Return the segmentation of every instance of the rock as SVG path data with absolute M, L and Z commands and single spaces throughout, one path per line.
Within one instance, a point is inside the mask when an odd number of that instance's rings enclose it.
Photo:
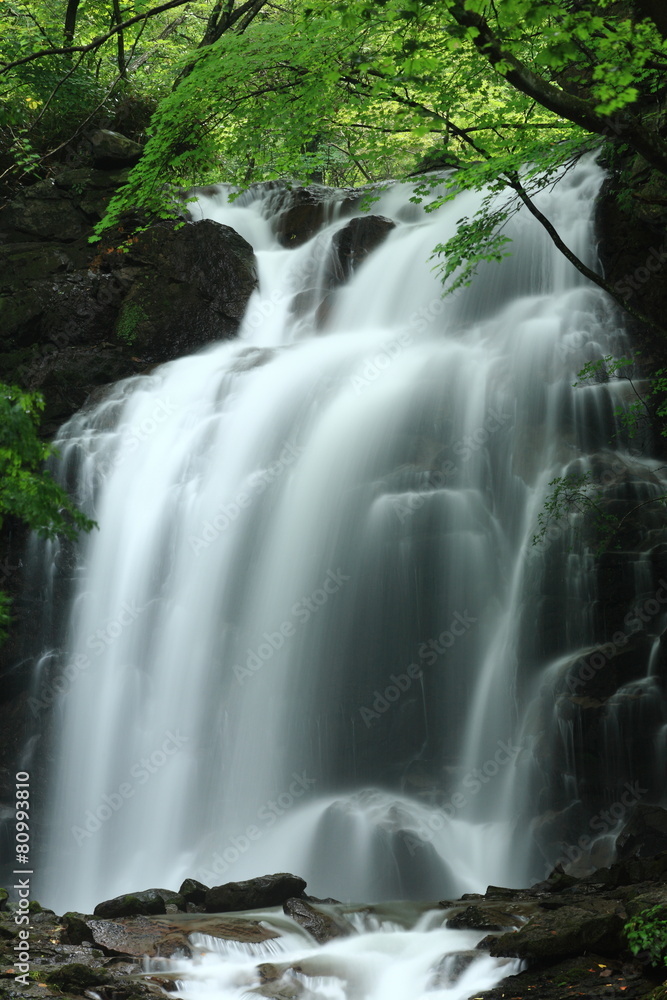
M 143 147 L 137 143 L 116 132 L 104 129 L 98 129 L 88 137 L 92 150 L 93 161 L 97 167 L 114 168 L 122 166 L 131 166 L 137 163 L 143 152 Z
M 456 952 L 446 955 L 441 959 L 433 970 L 428 990 L 443 990 L 454 985 L 473 963 L 480 960 L 480 952 L 475 950 Z
M 152 227 L 140 235 L 127 254 L 125 274 L 131 281 L 131 286 L 121 305 L 114 327 L 115 337 L 132 348 L 132 352 L 153 363 L 167 361 L 194 351 L 206 344 L 235 336 L 251 293 L 257 286 L 257 272 L 253 248 L 233 229 L 208 220 L 176 228 L 170 223 Z M 130 276 L 126 270 L 137 268 Z
M 9 897 L 9 894 L 7 890 L 3 888 L 0 888 L 0 911 L 6 911 Z
M 539 911 L 517 931 L 503 934 L 498 937 L 486 937 L 478 946 L 494 956 L 514 957 L 535 961 L 553 961 L 591 951 L 603 955 L 618 955 L 623 947 L 622 932 L 625 920 L 618 912 L 614 901 L 594 900 L 590 902 L 578 899 L 574 905 L 566 905 L 556 910 Z
M 24 234 L 40 240 L 57 240 L 63 242 L 70 242 L 79 239 L 88 229 L 88 221 L 84 213 L 73 201 L 57 188 L 54 180 L 44 180 L 27 189 L 4 208 L 2 215 L 3 230 L 14 230 L 18 234 Z M 18 240 L 26 238 L 18 236 Z
M 469 929 L 493 931 L 505 930 L 516 925 L 516 919 L 511 913 L 495 907 L 482 907 L 474 905 L 460 910 L 453 916 L 447 919 L 447 927 L 458 929 Z
M 302 896 L 307 883 L 302 878 L 286 873 L 265 876 L 241 882 L 231 882 L 208 890 L 205 897 L 205 906 L 208 913 L 221 913 L 264 908 L 282 905 L 289 898 Z
M 353 219 L 334 234 L 326 263 L 322 274 L 317 271 L 312 275 L 318 279 L 310 288 L 306 288 L 295 296 L 291 304 L 292 313 L 299 317 L 315 311 L 316 324 L 320 327 L 325 323 L 335 299 L 335 290 L 345 283 L 366 258 L 370 252 L 378 246 L 395 226 L 394 222 L 381 216 L 368 215 L 363 217 Z
M 616 839 L 616 847 L 619 860 L 624 860 L 633 857 L 651 857 L 667 850 L 667 810 L 662 807 L 638 803 L 634 808 L 627 821 Z
M 86 915 L 71 911 L 64 914 L 61 920 L 62 929 L 60 935 L 60 939 L 63 943 L 75 945 L 82 944 L 84 941 L 93 942 L 94 940 L 92 931 L 86 921 Z
M 585 998 L 585 1000 L 602 1000 L 606 997 L 622 997 L 626 1000 L 650 1000 L 649 993 L 653 984 L 641 974 L 641 970 L 618 962 L 593 955 L 568 959 L 546 967 L 540 965 L 507 978 L 498 986 L 491 990 L 474 993 L 476 1000 L 507 1000 L 511 998 L 535 997 L 541 1000 L 563 1000 L 567 997 Z
M 71 992 L 82 994 L 87 990 L 94 989 L 110 982 L 110 975 L 102 968 L 91 968 L 85 965 L 77 963 L 64 965 L 52 972 L 48 973 L 44 976 L 47 983 L 56 987 L 63 992 Z
M 321 944 L 338 937 L 343 937 L 353 933 L 352 928 L 344 925 L 341 921 L 313 906 L 305 900 L 298 898 L 290 898 L 283 903 L 283 911 L 308 931 L 315 940 Z
M 347 279 L 360 265 L 374 249 L 384 241 L 391 230 L 395 228 L 395 223 L 391 220 L 382 216 L 372 215 L 352 219 L 346 226 L 336 232 L 332 241 L 332 247 L 335 258 L 336 267 L 334 272 L 338 279 L 335 283 L 339 284 Z
M 261 925 L 260 921 L 227 919 L 202 915 L 184 914 L 172 916 L 121 918 L 110 920 L 89 919 L 87 923 L 93 935 L 94 943 L 109 952 L 140 957 L 144 955 L 168 957 L 178 952 L 190 955 L 189 934 L 196 933 L 248 943 L 257 943 L 278 937 L 277 933 Z
M 170 890 L 156 889 L 151 889 L 140 892 L 122 895 L 98 904 L 94 910 L 94 916 L 104 918 L 128 917 L 133 916 L 162 914 L 166 912 L 165 906 L 167 902 L 172 903 L 176 897 L 182 904 L 182 898 Z
M 187 903 L 197 904 L 203 904 L 209 887 L 194 879 L 190 878 L 184 880 L 179 889 L 179 893 Z
M 333 191 L 314 184 L 306 187 L 297 186 L 290 188 L 278 184 L 267 204 L 267 212 L 271 213 L 272 227 L 279 242 L 286 247 L 297 247 L 311 239 L 326 222 L 332 221 L 337 215 L 347 213 L 360 202 L 360 192 L 352 190 L 339 190 Z

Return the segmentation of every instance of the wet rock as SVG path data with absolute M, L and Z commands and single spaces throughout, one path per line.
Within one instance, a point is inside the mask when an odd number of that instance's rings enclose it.
M 208 220 L 175 228 L 173 224 L 154 226 L 139 236 L 127 255 L 126 269 L 136 269 L 129 289 L 123 300 L 114 328 L 116 338 L 131 346 L 132 350 L 150 362 L 162 362 L 187 354 L 209 343 L 231 337 L 236 334 L 250 295 L 257 286 L 257 273 L 254 253 L 250 244 L 231 228 Z
M 162 914 L 166 913 L 166 904 L 175 904 L 184 909 L 184 901 L 182 897 L 170 890 L 160 889 L 151 889 L 140 892 L 122 895 L 98 904 L 94 910 L 94 916 L 102 918 L 110 918 Z
M 626 1000 L 650 1000 L 653 983 L 642 975 L 641 969 L 594 955 L 586 955 L 561 961 L 547 967 L 538 966 L 509 977 L 492 990 L 474 993 L 476 1000 L 507 1000 L 511 998 L 535 997 L 541 1000 L 562 1000 L 566 997 L 583 997 L 587 1000 L 601 1000 L 605 997 L 622 997 Z
M 93 160 L 96 166 L 111 168 L 122 166 L 131 166 L 137 163 L 143 152 L 143 147 L 120 133 L 104 129 L 98 129 L 88 137 L 92 150 Z
M 209 888 L 202 883 L 192 878 L 185 879 L 179 889 L 179 895 L 188 903 L 199 905 L 204 903 L 206 894 Z
M 434 969 L 429 984 L 429 989 L 440 990 L 452 987 L 469 968 L 475 962 L 480 960 L 480 952 L 473 950 L 455 952 L 444 956 Z
M 208 913 L 221 913 L 264 908 L 281 905 L 292 897 L 302 897 L 307 883 L 299 877 L 286 873 L 278 873 L 240 882 L 231 882 L 208 890 L 205 897 L 205 906 Z
M 85 214 L 76 204 L 57 187 L 54 179 L 39 182 L 26 190 L 4 208 L 2 219 L 3 230 L 26 235 L 13 237 L 18 241 L 26 236 L 45 240 L 57 240 L 61 242 L 70 242 L 79 239 L 87 229 L 89 224 Z
M 92 931 L 88 925 L 86 915 L 71 911 L 64 914 L 61 920 L 62 929 L 60 935 L 60 939 L 63 943 L 77 945 L 87 941 L 92 943 L 94 940 Z
M 494 956 L 514 957 L 535 961 L 554 961 L 590 951 L 603 955 L 618 955 L 623 946 L 622 932 L 624 921 L 613 901 L 593 901 L 577 900 L 577 904 L 556 909 L 538 912 L 518 931 L 484 939 L 479 946 Z
M 276 938 L 279 934 L 267 927 L 262 926 L 259 921 L 228 919 L 196 914 L 180 914 L 167 916 L 123 918 L 112 920 L 100 920 L 89 918 L 87 922 L 93 934 L 94 943 L 109 953 L 141 957 L 142 955 L 168 957 L 178 953 L 189 956 L 191 952 L 189 936 L 194 933 L 249 943 L 256 943 Z
M 454 929 L 468 929 L 494 931 L 500 931 L 516 925 L 516 918 L 511 913 L 500 908 L 484 907 L 473 905 L 460 910 L 447 920 L 447 926 Z
M 267 212 L 276 213 L 271 217 L 272 227 L 279 242 L 286 247 L 297 247 L 311 239 L 326 222 L 332 221 L 338 215 L 347 213 L 359 203 L 360 195 L 358 191 L 332 190 L 315 185 L 289 188 L 278 184 L 273 195 L 267 203 Z
M 651 857 L 667 850 L 667 811 L 663 807 L 638 803 L 632 812 L 616 840 L 616 847 L 619 860 L 624 860 L 633 857 Z
M 321 944 L 338 937 L 347 936 L 353 932 L 352 928 L 344 924 L 341 920 L 337 920 L 331 915 L 321 911 L 303 899 L 295 898 L 289 898 L 283 905 L 283 911 L 303 927 L 317 942 Z
M 86 990 L 95 989 L 110 982 L 110 976 L 103 968 L 91 968 L 85 965 L 77 963 L 64 965 L 45 975 L 45 981 L 50 985 L 54 986 L 63 992 L 73 992 L 82 995 Z
M 395 223 L 391 220 L 382 216 L 370 215 L 364 217 L 354 218 L 344 227 L 336 232 L 332 241 L 332 246 L 337 266 L 336 271 L 340 277 L 337 283 L 344 281 L 352 274 L 376 247 L 380 245 L 395 227 Z

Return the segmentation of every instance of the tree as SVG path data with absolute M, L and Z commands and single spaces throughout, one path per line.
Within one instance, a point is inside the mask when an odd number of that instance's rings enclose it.
M 54 450 L 38 437 L 39 415 L 45 402 L 38 393 L 27 393 L 16 387 L 0 384 L 0 528 L 7 516 L 17 518 L 43 538 L 63 537 L 73 539 L 80 530 L 89 531 L 96 525 L 81 512 L 42 465 Z M 7 594 L 0 590 L 0 641 L 4 639 L 10 619 L 10 602 Z
M 444 147 L 457 156 L 459 169 L 443 200 L 462 187 L 486 189 L 490 195 L 478 217 L 467 221 L 454 239 L 436 250 L 445 258 L 443 274 L 452 288 L 467 281 L 480 259 L 500 259 L 507 254 L 502 228 L 509 215 L 524 203 L 571 262 L 638 318 L 647 321 L 623 296 L 573 255 L 535 205 L 532 196 L 574 157 L 601 145 L 636 153 L 662 174 L 667 174 L 667 146 L 660 133 L 667 45 L 658 20 L 645 11 L 646 4 L 620 6 L 611 0 L 558 0 L 537 5 L 531 0 L 349 0 L 345 3 L 295 0 L 285 6 L 244 4 L 240 10 L 253 7 L 252 30 L 221 31 L 222 5 L 217 4 L 208 22 L 204 40 L 188 62 L 175 90 L 161 102 L 153 119 L 145 155 L 101 227 L 115 225 L 124 211 L 137 206 L 154 215 L 173 215 L 179 187 L 225 178 L 240 184 L 269 178 L 318 174 L 329 180 L 332 150 L 349 160 L 352 182 L 384 179 L 388 163 L 399 176 L 407 174 L 421 152 Z M 427 179 L 417 188 L 417 197 L 428 200 L 432 190 Z M 492 200 L 503 190 L 509 199 L 502 209 Z

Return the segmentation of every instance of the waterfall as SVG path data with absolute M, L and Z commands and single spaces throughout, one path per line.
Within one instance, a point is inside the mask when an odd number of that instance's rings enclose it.
M 574 740 L 561 718 L 538 721 L 540 692 L 559 669 L 602 640 L 594 611 L 598 586 L 596 560 L 566 520 L 536 547 L 532 541 L 550 480 L 566 471 L 591 469 L 602 455 L 625 466 L 636 461 L 621 445 L 609 445 L 622 390 L 612 382 L 575 390 L 576 373 L 586 361 L 623 348 L 623 335 L 608 300 L 563 259 L 534 220 L 522 211 L 509 224 L 513 256 L 501 264 L 483 264 L 472 285 L 445 299 L 430 255 L 481 202 L 482 194 L 466 192 L 431 214 L 409 202 L 410 187 L 395 184 L 382 194 L 372 211 L 396 223 L 345 283 L 332 284 L 333 239 L 350 221 L 333 207 L 315 236 L 298 248 L 282 248 L 272 232 L 271 198 L 261 188 L 232 203 L 225 188 L 201 197 L 194 213 L 233 226 L 255 246 L 260 278 L 238 337 L 119 384 L 70 420 L 58 436 L 60 471 L 99 526 L 77 549 L 67 632 L 57 649 L 64 679 L 55 713 L 56 743 L 40 899 L 56 908 L 89 910 L 103 898 L 152 885 L 176 887 L 189 875 L 213 885 L 282 869 L 304 876 L 314 894 L 350 900 L 435 899 L 496 884 L 520 885 L 543 873 L 528 830 L 541 784 L 553 795 L 535 747 L 537 740 Z M 538 196 L 539 205 L 575 253 L 594 267 L 593 204 L 604 174 L 590 157 Z M 576 786 L 575 750 L 564 750 Z

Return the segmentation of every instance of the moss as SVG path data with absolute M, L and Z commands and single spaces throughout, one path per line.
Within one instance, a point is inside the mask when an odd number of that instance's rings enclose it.
M 109 975 L 102 969 L 94 969 L 79 963 L 73 963 L 61 967 L 43 977 L 48 984 L 63 992 L 69 991 L 82 993 L 86 990 L 108 983 L 110 979 Z
M 117 323 L 116 332 L 117 338 L 130 346 L 136 338 L 137 330 L 140 323 L 146 321 L 148 317 L 142 307 L 136 303 L 131 302 L 123 304 Z

